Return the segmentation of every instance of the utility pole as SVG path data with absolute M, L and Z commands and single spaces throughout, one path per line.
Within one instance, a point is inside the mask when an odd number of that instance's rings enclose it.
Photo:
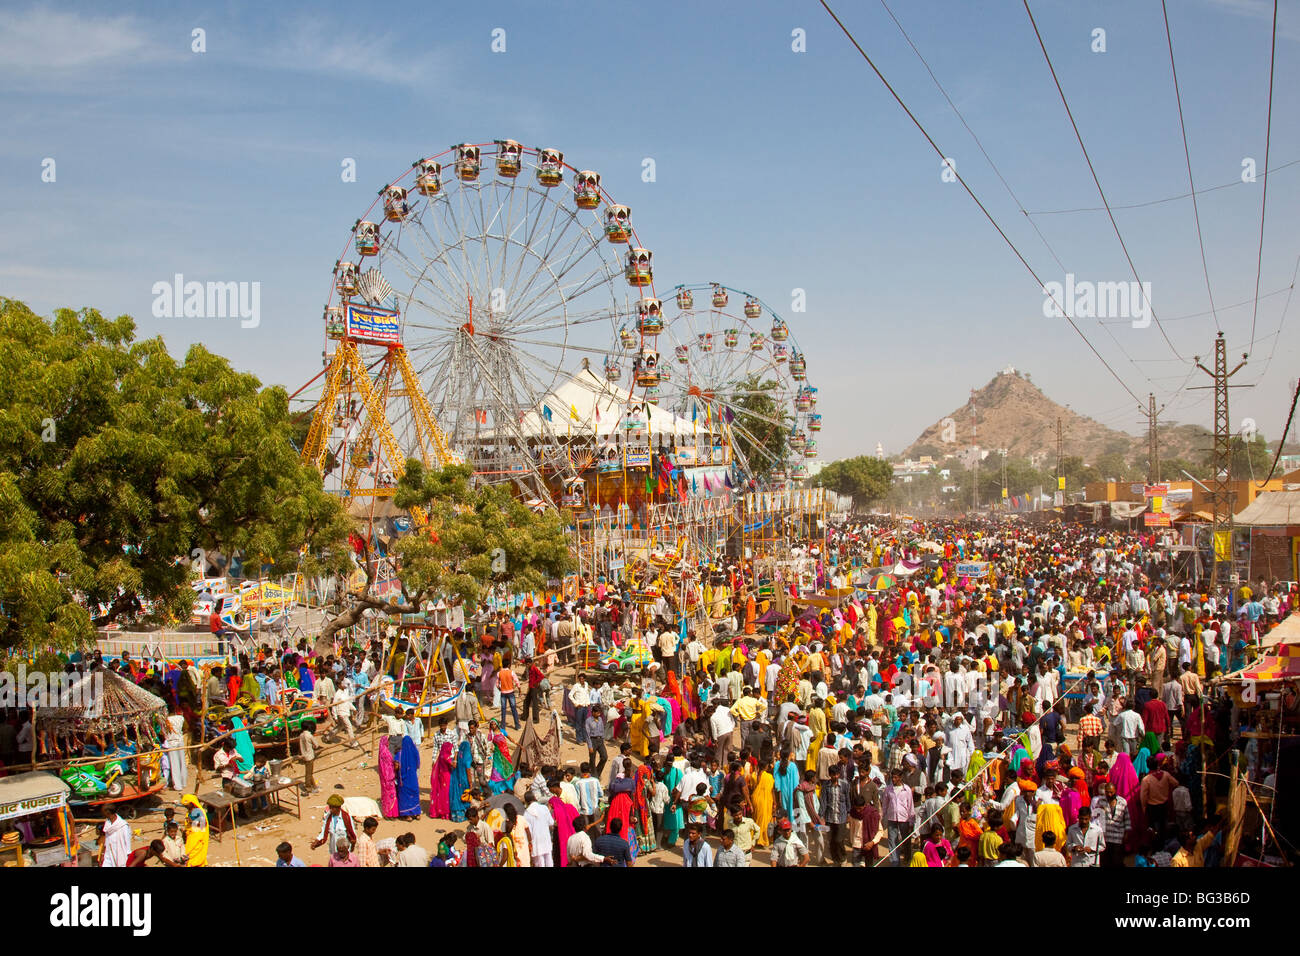
M 973 510 L 978 512 L 979 506 L 978 486 L 979 476 L 979 464 L 980 458 L 977 440 L 977 409 L 975 403 L 975 390 L 971 389 L 972 426 L 973 480 Z
M 1006 471 L 1007 467 L 1007 456 L 1010 449 L 1004 448 L 999 449 L 1001 457 L 1001 489 L 1003 509 L 1008 511 L 1009 505 Z
M 1058 415 L 1056 428 L 1057 464 L 1056 468 L 1057 488 L 1053 498 L 1056 505 L 1063 508 L 1065 503 L 1064 498 L 1065 487 L 1064 482 L 1065 478 L 1063 470 L 1063 439 L 1062 420 Z
M 1158 411 L 1155 406 L 1155 397 L 1153 393 L 1149 393 L 1148 406 L 1144 411 L 1139 405 L 1139 413 L 1143 415 L 1146 420 L 1148 431 L 1148 457 L 1147 484 L 1154 484 L 1160 481 L 1160 466 L 1157 422 L 1158 416 L 1166 406 L 1162 406 Z
M 1214 388 L 1215 421 L 1214 432 L 1212 490 L 1210 496 L 1213 509 L 1212 537 L 1211 542 L 1213 562 L 1211 576 L 1211 587 L 1216 589 L 1220 582 L 1220 566 L 1227 563 L 1230 574 L 1233 564 L 1233 495 L 1231 489 L 1231 454 L 1232 430 L 1229 418 L 1229 379 L 1246 364 L 1247 354 L 1243 353 L 1241 362 L 1228 372 L 1224 334 L 1220 330 L 1215 341 L 1215 366 L 1213 371 L 1205 367 L 1198 356 L 1194 356 L 1196 366 L 1213 379 L 1214 385 L 1195 388 Z

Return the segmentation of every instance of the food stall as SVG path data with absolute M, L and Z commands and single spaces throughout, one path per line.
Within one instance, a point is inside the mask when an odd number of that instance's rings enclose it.
M 76 863 L 78 852 L 78 837 L 68 802 L 69 788 L 57 775 L 38 771 L 0 778 L 0 865 L 7 867 L 56 866 Z

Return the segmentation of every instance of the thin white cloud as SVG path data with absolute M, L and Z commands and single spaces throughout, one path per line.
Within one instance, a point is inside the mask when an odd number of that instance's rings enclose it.
M 145 33 L 131 17 L 91 17 L 37 7 L 22 12 L 0 11 L 0 71 L 13 72 L 80 70 L 114 63 L 139 62 L 142 57 L 149 57 L 152 45 Z
M 304 20 L 290 25 L 268 50 L 258 55 L 257 62 L 288 70 L 325 73 L 335 76 L 350 76 L 395 85 L 414 87 L 428 86 L 451 72 L 437 67 L 446 60 L 427 48 L 402 50 L 400 35 L 388 34 L 361 35 L 355 30 L 341 30 L 316 20 Z
M 374 33 L 365 37 L 335 24 L 302 18 L 285 22 L 276 29 L 261 29 L 251 37 L 208 27 L 208 54 L 249 68 L 348 77 L 410 88 L 426 87 L 451 77 L 446 51 L 434 51 L 397 33 Z M 38 6 L 22 11 L 0 11 L 0 77 L 25 85 L 111 67 L 136 67 L 185 58 L 190 54 L 189 28 L 164 38 L 155 24 L 147 25 L 128 15 L 104 17 L 57 11 Z

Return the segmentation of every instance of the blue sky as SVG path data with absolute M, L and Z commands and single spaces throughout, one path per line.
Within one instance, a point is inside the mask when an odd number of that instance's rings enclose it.
M 957 184 L 942 182 L 940 161 L 818 3 L 550 3 L 449 4 L 113 4 L 8 5 L 0 15 L 0 200 L 8 226 L 0 237 L 0 292 L 46 312 L 63 305 L 134 315 L 142 336 L 161 334 L 176 353 L 198 340 L 269 382 L 296 388 L 320 370 L 321 316 L 334 260 L 378 188 L 449 144 L 507 138 L 560 148 L 575 166 L 601 171 L 609 194 L 632 207 L 638 235 L 655 253 L 656 288 L 715 280 L 756 293 L 789 318 L 822 398 L 824 459 L 903 445 L 1009 363 L 1028 371 L 1051 397 L 1117 428 L 1138 429 L 1134 404 L 1062 320 L 1043 317 L 1043 293 Z M 1254 290 L 1262 182 L 1239 183 L 1244 156 L 1263 166 L 1271 4 L 1254 0 L 1171 0 L 1169 6 L 1197 190 L 1236 182 L 1200 197 L 1210 279 L 1232 355 L 1250 343 L 1251 305 Z M 1033 33 L 1019 2 L 888 1 L 1029 212 L 1100 205 Z M 1031 5 L 1109 200 L 1127 206 L 1189 191 L 1159 3 L 1039 0 Z M 878 0 L 841 0 L 833 6 L 1044 280 L 1129 281 L 1128 264 L 1102 212 L 1034 216 L 1067 270 L 1062 270 L 1012 201 Z M 1231 410 L 1276 438 L 1297 376 L 1300 315 L 1289 315 L 1276 336 L 1300 251 L 1300 164 L 1276 172 L 1269 189 L 1256 343 Z M 1189 200 L 1117 211 L 1118 222 L 1169 336 L 1183 356 L 1212 354 L 1213 330 Z M 1080 326 L 1137 395 L 1154 390 L 1176 420 L 1210 422 L 1209 392 L 1178 391 L 1189 372 L 1156 330 L 1080 319 Z M 234 320 L 154 319 L 151 287 L 179 272 L 191 279 L 261 282 L 262 324 L 249 330 Z M 1300 160 L 1293 91 L 1300 88 L 1300 4 L 1286 0 L 1279 21 L 1271 166 Z M 357 159 L 357 183 L 340 181 L 342 158 Z M 806 290 L 807 312 L 789 313 L 792 289 Z M 192 29 L 206 30 L 206 53 L 191 53 Z M 1093 29 L 1106 29 L 1106 53 L 1090 51 Z M 41 182 L 42 159 L 56 160 L 57 181 Z M 495 28 L 506 30 L 506 53 L 490 50 Z M 643 158 L 656 160 L 656 181 L 641 181 Z M 791 50 L 793 29 L 806 31 L 806 53 Z

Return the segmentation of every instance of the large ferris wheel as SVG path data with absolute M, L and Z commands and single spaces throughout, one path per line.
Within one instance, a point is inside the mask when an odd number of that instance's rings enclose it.
M 805 460 L 816 457 L 822 415 L 816 410 L 818 390 L 807 382 L 807 361 L 785 320 L 755 295 L 717 283 L 674 286 L 663 299 L 641 299 L 636 320 L 619 328 L 619 345 L 631 355 L 634 384 L 644 389 L 645 398 L 681 417 L 724 432 L 735 470 L 741 479 L 779 483 L 806 475 Z M 612 360 L 607 364 L 612 376 L 619 368 Z
M 374 203 L 354 225 L 349 243 L 337 263 L 325 316 L 327 335 L 337 343 L 305 455 L 321 463 L 331 451 L 348 487 L 391 487 L 405 454 L 441 461 L 455 457 L 469 462 L 481 480 L 508 482 L 549 502 L 554 480 L 574 473 L 567 411 L 546 407 L 547 398 L 587 359 L 598 365 L 618 354 L 610 345 L 613 332 L 636 314 L 636 301 L 653 293 L 652 254 L 637 241 L 629 207 L 611 202 L 598 173 L 568 166 L 561 151 L 501 141 L 461 145 L 415 162 L 407 173 L 383 187 Z M 354 387 L 370 395 L 348 396 Z

